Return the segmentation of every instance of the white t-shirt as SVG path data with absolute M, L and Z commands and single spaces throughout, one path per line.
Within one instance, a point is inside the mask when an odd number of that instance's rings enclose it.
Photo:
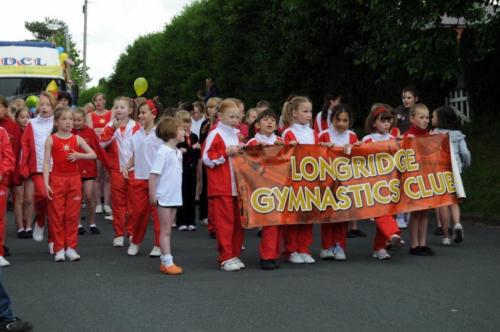
M 150 174 L 159 174 L 156 190 L 156 198 L 160 206 L 167 207 L 182 206 L 182 155 L 181 151 L 178 149 L 173 149 L 165 144 L 162 144 L 156 153 L 151 169 Z
M 199 140 L 200 134 L 201 125 L 205 119 L 205 116 L 203 116 L 198 120 L 193 119 L 195 118 L 191 118 L 191 130 L 190 128 L 191 133 L 195 134 L 198 138 Z
M 132 138 L 132 147 L 134 155 L 134 167 L 135 179 L 142 180 L 148 180 L 150 172 L 156 153 L 164 141 L 156 136 L 155 128 L 152 128 L 148 135 L 142 127 Z

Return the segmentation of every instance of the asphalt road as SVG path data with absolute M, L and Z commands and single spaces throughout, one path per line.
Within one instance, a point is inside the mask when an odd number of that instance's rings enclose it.
M 369 238 L 348 239 L 348 262 L 319 261 L 307 266 L 282 263 L 279 270 L 265 271 L 259 270 L 256 231 L 247 231 L 245 243 L 247 248 L 242 257 L 247 266 L 247 270 L 236 272 L 220 272 L 216 262 L 216 242 L 207 236 L 206 228 L 202 226 L 195 232 L 173 232 L 173 258 L 186 272 L 181 276 L 167 276 L 159 273 L 159 260 L 147 257 L 153 237 L 149 230 L 140 255 L 128 258 L 125 248 L 112 248 L 112 226 L 100 216 L 98 220 L 102 234 L 80 236 L 79 251 L 83 259 L 79 262 L 54 263 L 45 243 L 16 238 L 12 213 L 9 212 L 8 244 L 12 251 L 11 266 L 2 270 L 3 281 L 12 299 L 15 314 L 33 322 L 36 331 L 335 331 L 500 331 L 500 228 L 465 222 L 465 242 L 458 247 L 440 247 L 438 237 L 429 234 L 430 244 L 438 252 L 436 257 L 417 257 L 409 255 L 407 248 L 395 253 L 390 261 L 376 261 L 370 256 L 374 226 L 368 222 L 361 223 L 361 228 L 368 233 Z M 319 227 L 315 227 L 314 257 L 319 253 Z

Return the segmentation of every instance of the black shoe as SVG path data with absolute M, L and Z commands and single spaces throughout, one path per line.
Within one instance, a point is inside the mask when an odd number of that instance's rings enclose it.
M 358 229 L 355 229 L 350 231 L 352 235 L 354 235 L 356 237 L 366 237 L 367 235 L 365 233 Z
M 83 235 L 87 232 L 86 231 L 84 227 L 78 227 L 78 235 Z
M 17 232 L 17 237 L 20 238 L 26 238 L 26 233 L 25 229 L 23 229 Z
M 425 250 L 423 250 L 423 247 L 417 246 L 419 247 L 411 248 L 410 247 L 410 251 L 409 249 L 410 254 L 418 256 L 427 256 L 427 254 Z
M 216 239 L 216 233 L 215 232 L 211 232 L 210 234 L 209 232 L 209 237 L 213 239 Z
M 420 247 L 422 251 L 423 250 L 426 254 L 428 256 L 434 256 L 436 255 L 435 251 L 434 251 L 428 246 L 422 246 L 424 247 Z
M 356 236 L 349 231 L 347 233 L 347 238 L 355 238 Z
M 92 227 L 91 225 L 90 229 L 90 233 L 94 235 L 96 235 L 100 234 L 100 230 L 97 227 L 97 226 Z
M 26 231 L 25 238 L 30 239 L 34 238 L 33 237 L 33 231 L 34 230 L 30 229 Z
M 14 321 L 8 322 L 1 322 L 0 325 L 0 331 L 28 332 L 33 330 L 33 326 L 30 322 L 26 321 L 22 321 L 20 318 L 16 317 Z
M 444 234 L 442 227 L 437 227 L 434 232 L 433 234 L 437 236 L 443 236 Z
M 280 267 L 279 263 L 278 263 L 274 260 L 271 261 L 274 263 L 275 267 L 275 269 L 279 269 Z
M 259 230 L 257 234 L 258 237 L 262 237 L 262 230 Z
M 272 260 L 261 259 L 260 262 L 260 266 L 262 270 L 274 270 L 276 267 L 276 265 L 274 261 Z
M 5 245 L 3 245 L 4 255 L 4 257 L 8 257 L 12 255 L 11 254 L 9 247 Z

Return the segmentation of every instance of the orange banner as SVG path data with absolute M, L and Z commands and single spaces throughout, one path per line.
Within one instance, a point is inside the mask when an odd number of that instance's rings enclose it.
M 454 180 L 451 163 L 449 138 L 446 134 L 426 137 L 364 144 L 353 147 L 351 155 L 346 155 L 341 148 L 314 145 L 249 147 L 244 152 L 233 159 L 238 188 L 243 227 L 249 228 L 273 225 L 336 222 L 363 219 L 449 205 L 457 202 Z

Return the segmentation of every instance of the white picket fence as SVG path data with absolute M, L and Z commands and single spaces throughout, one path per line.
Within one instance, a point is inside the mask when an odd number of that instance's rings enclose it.
M 467 91 L 462 89 L 458 89 L 460 90 L 451 91 L 448 97 L 445 98 L 445 104 L 448 106 L 452 106 L 458 111 L 457 113 L 461 118 L 462 122 L 470 122 L 471 117 L 470 116 L 470 107 L 469 105 Z

